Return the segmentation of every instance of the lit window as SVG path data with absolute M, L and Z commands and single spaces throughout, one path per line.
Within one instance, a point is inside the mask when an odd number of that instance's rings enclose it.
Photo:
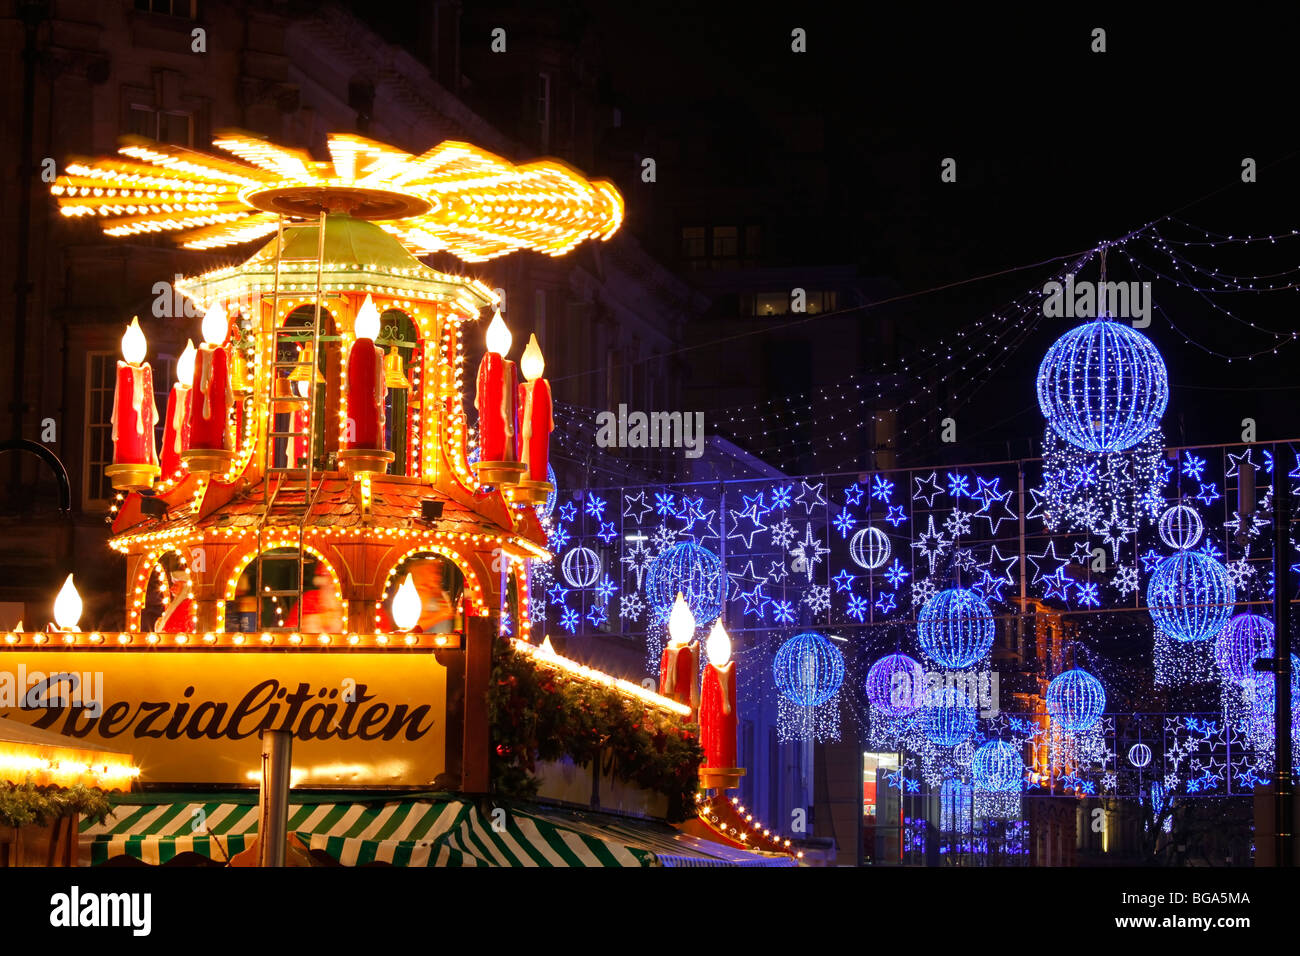
M 766 316 L 783 315 L 789 312 L 790 300 L 788 291 L 780 292 L 766 292 L 758 293 L 755 297 L 755 303 L 754 314 L 760 317 Z
M 705 228 L 700 226 L 682 228 L 682 257 L 687 258 L 702 258 L 706 255 L 705 236 Z
M 735 258 L 738 253 L 738 228 L 734 226 L 715 226 L 712 232 L 712 257 L 717 258 Z
M 137 10 L 172 16 L 192 19 L 195 15 L 195 5 L 194 0 L 135 0 L 135 6 Z

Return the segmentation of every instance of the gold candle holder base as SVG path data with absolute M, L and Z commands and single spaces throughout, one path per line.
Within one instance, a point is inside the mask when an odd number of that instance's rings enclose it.
M 182 460 L 187 470 L 194 474 L 207 474 L 225 472 L 230 466 L 234 459 L 235 455 L 233 451 L 221 449 L 189 449 L 182 454 Z
M 480 484 L 498 485 L 507 484 L 512 485 L 519 481 L 525 470 L 525 466 L 521 463 L 513 461 L 499 460 L 495 461 L 479 461 L 474 465 Z
M 105 468 L 105 475 L 110 477 L 113 488 L 120 491 L 135 491 L 146 490 L 152 487 L 155 481 L 161 474 L 160 466 L 147 464 L 113 464 Z
M 700 785 L 706 789 L 716 789 L 720 793 L 726 790 L 737 789 L 740 785 L 740 778 L 746 775 L 746 768 L 699 768 Z
M 554 485 L 546 481 L 535 481 L 521 478 L 513 487 L 513 496 L 517 500 L 535 504 L 544 503 L 549 495 L 554 491 Z
M 385 474 L 388 464 L 395 460 L 395 452 L 379 449 L 365 449 L 358 448 L 339 450 L 337 458 L 339 469 L 346 474 L 353 475 L 371 473 Z

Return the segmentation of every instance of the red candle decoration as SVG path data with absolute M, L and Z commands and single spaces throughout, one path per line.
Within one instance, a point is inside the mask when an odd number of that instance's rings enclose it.
M 350 350 L 348 366 L 347 411 L 344 446 L 348 448 L 375 449 L 384 448 L 384 434 L 386 387 L 382 365 L 383 352 L 374 344 L 379 331 L 379 316 L 371 298 L 368 294 L 355 319 L 356 340 Z
M 393 453 L 385 450 L 385 409 L 387 389 L 383 367 L 383 351 L 374 344 L 380 330 L 379 314 L 369 293 L 357 313 L 354 325 L 356 339 L 349 353 L 345 409 L 345 423 L 340 460 L 350 472 L 384 472 L 388 461 L 395 459 Z
M 515 403 L 514 365 L 504 358 L 510 347 L 512 336 L 498 310 L 489 325 L 486 336 L 487 350 L 480 364 L 477 378 L 475 404 L 478 414 L 480 460 L 484 462 L 496 462 L 514 459 Z
M 526 468 L 520 486 L 537 490 L 543 500 L 552 487 L 547 480 L 547 470 L 549 450 L 549 434 L 554 428 L 552 401 L 549 383 L 541 377 L 544 370 L 544 360 L 534 333 L 531 337 L 519 365 L 527 381 L 519 387 L 520 423 L 520 460 Z
M 205 312 L 202 327 L 205 342 L 198 348 L 190 398 L 190 434 L 188 446 L 183 456 L 187 466 L 193 471 L 214 471 L 233 460 L 234 441 L 230 412 L 235 400 L 231 383 L 229 351 L 223 345 L 228 329 L 226 314 L 222 304 L 218 303 Z
M 155 445 L 154 431 L 157 420 L 157 410 L 154 398 L 151 366 L 144 359 L 148 344 L 135 316 L 122 339 L 122 351 L 125 361 L 118 361 L 111 434 L 114 447 L 113 464 L 105 470 L 118 490 L 140 490 L 150 487 L 160 472 Z
M 719 621 L 705 645 L 710 661 L 704 666 L 699 717 L 705 768 L 734 769 L 737 763 L 737 734 L 738 720 L 736 702 L 735 663 L 730 660 L 730 640 Z
M 686 704 L 694 710 L 700 707 L 698 675 L 699 646 L 697 642 L 672 640 L 664 649 L 661 658 L 659 689 L 660 694 L 680 703 Z
M 187 344 L 176 364 L 176 381 L 169 394 L 161 455 L 162 473 L 171 479 L 183 470 L 182 455 L 187 450 L 190 436 L 190 402 L 191 384 L 193 380 L 196 353 L 192 341 L 187 340 Z

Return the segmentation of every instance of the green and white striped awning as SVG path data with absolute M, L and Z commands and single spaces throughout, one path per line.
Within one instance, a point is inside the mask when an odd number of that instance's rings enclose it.
M 683 834 L 657 823 L 530 806 L 504 813 L 481 809 L 473 801 L 434 796 L 413 799 L 335 798 L 325 800 L 293 795 L 287 828 L 313 850 L 320 850 L 347 866 L 382 863 L 398 866 L 599 867 L 794 865 L 791 859 L 736 850 Z M 188 851 L 222 862 L 250 846 L 259 822 L 255 795 L 188 795 L 171 794 L 145 802 L 144 795 L 118 805 L 103 824 L 84 823 L 81 832 L 81 861 L 94 866 L 125 855 L 158 866 Z

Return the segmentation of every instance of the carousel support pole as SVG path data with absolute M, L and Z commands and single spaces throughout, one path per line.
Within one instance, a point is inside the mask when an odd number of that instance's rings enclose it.
M 489 790 L 489 760 L 490 738 L 487 709 L 487 693 L 492 667 L 492 645 L 496 622 L 490 618 L 471 615 L 467 603 L 465 615 L 465 696 L 464 700 L 462 792 L 485 793 Z
M 259 826 L 258 831 L 259 867 L 282 867 L 285 863 L 292 741 L 289 730 L 262 730 L 261 739 L 262 772 L 259 793 Z

